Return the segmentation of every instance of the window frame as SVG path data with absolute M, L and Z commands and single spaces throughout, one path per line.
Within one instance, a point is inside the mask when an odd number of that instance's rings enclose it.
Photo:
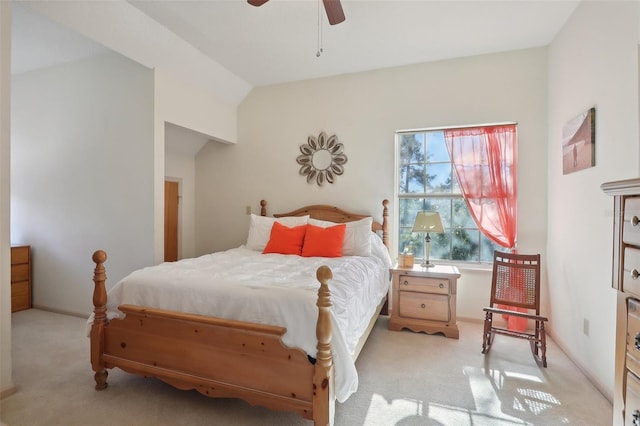
M 392 240 L 394 253 L 399 254 L 399 245 L 401 236 L 400 231 L 400 200 L 410 198 L 440 198 L 450 200 L 456 198 L 464 200 L 464 196 L 461 192 L 439 193 L 433 194 L 425 193 L 407 194 L 407 196 L 401 196 L 399 189 L 400 185 L 400 142 L 402 135 L 407 134 L 424 133 L 442 131 L 452 129 L 459 129 L 505 125 L 517 125 L 517 122 L 508 121 L 508 122 L 489 123 L 457 126 L 445 126 L 411 129 L 397 130 L 394 135 L 394 219 L 394 230 Z M 479 259 L 470 261 L 463 260 L 443 259 L 435 259 L 437 263 L 455 265 L 465 269 L 474 269 L 487 270 L 492 267 L 492 260 L 483 261 L 480 254 Z M 424 252 L 422 253 L 415 253 L 415 258 L 420 259 L 424 258 Z M 475 230 L 481 233 L 480 229 L 476 226 Z

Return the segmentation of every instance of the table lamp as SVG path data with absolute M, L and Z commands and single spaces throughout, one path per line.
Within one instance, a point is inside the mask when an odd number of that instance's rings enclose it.
M 443 233 L 444 231 L 439 213 L 435 211 L 419 211 L 416 216 L 413 227 L 412 232 L 426 232 L 425 241 L 425 254 L 424 259 L 420 266 L 427 268 L 435 265 L 429 261 L 430 247 L 430 232 Z

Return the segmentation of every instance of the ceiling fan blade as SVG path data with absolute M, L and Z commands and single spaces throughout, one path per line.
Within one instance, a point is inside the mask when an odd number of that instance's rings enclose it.
M 345 16 L 341 5 L 340 0 L 323 0 L 324 5 L 327 15 L 329 23 L 333 25 L 343 22 L 345 20 Z
M 260 6 L 267 2 L 269 0 L 247 0 L 248 3 L 254 6 Z

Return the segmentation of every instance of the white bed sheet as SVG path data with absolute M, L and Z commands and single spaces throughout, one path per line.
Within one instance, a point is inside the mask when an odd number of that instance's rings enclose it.
M 372 315 L 389 288 L 389 269 L 391 261 L 378 236 L 372 233 L 372 257 L 349 256 L 338 258 L 308 258 L 292 255 L 265 254 L 242 247 L 194 258 L 145 268 L 133 272 L 115 285 L 108 293 L 107 314 L 110 319 L 123 315 L 117 308 L 120 304 L 131 304 L 287 327 L 283 340 L 286 345 L 300 348 L 315 359 L 316 353 L 317 291 L 319 284 L 316 278 L 316 269 L 324 264 L 332 269 L 333 278 L 329 283 L 332 305 L 332 350 L 335 372 L 335 396 L 342 403 L 358 388 L 358 377 L 352 356 L 358 341 L 366 329 Z

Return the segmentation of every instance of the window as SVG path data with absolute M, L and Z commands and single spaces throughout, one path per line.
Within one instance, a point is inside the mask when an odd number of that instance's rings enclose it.
M 417 258 L 424 258 L 424 233 L 412 233 L 413 223 L 417 212 L 421 210 L 434 210 L 440 213 L 445 233 L 431 234 L 430 259 L 472 262 L 491 262 L 494 250 L 502 248 L 502 239 L 497 239 L 489 233 L 485 234 L 477 224 L 478 210 L 470 211 L 461 187 L 454 172 L 456 165 L 452 162 L 445 135 L 452 139 L 453 129 L 435 129 L 433 130 L 407 131 L 398 132 L 396 137 L 397 161 L 396 168 L 399 217 L 398 248 L 399 252 L 406 250 L 413 251 Z M 483 164 L 473 166 L 484 171 L 479 174 L 474 174 L 474 179 L 483 179 L 481 185 L 476 182 L 471 186 L 480 188 L 481 195 L 473 194 L 473 206 L 490 204 L 494 204 L 493 194 L 498 192 L 484 182 L 487 171 L 491 166 L 486 164 L 488 155 L 482 152 Z M 487 144 L 494 142 L 480 138 L 474 143 Z M 508 172 L 515 169 L 507 158 Z M 484 127 L 479 127 L 479 133 L 484 136 Z M 507 150 L 500 149 L 500 155 Z M 515 173 L 509 177 L 515 179 Z

